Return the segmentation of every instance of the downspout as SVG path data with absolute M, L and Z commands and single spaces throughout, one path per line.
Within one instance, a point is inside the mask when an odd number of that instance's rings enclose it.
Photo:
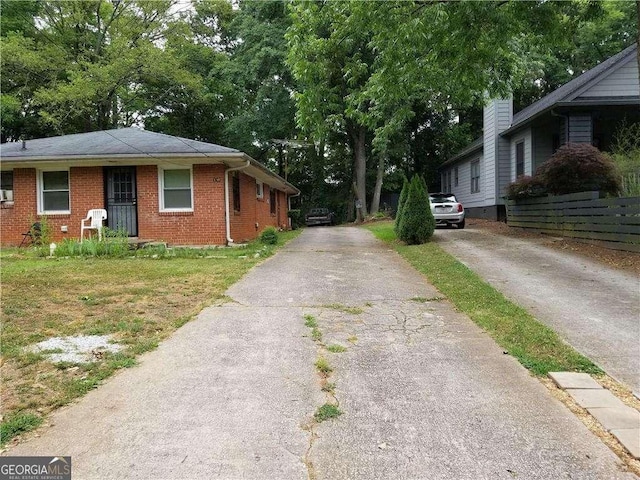
M 229 168 L 225 170 L 224 184 L 225 188 L 225 216 L 226 236 L 227 244 L 232 244 L 233 240 L 230 235 L 230 210 L 229 187 L 229 172 L 241 170 L 250 167 L 250 160 L 247 160 L 245 165 Z

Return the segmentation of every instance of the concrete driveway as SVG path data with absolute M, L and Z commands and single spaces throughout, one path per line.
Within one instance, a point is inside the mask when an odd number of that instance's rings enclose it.
M 523 239 L 500 235 L 489 230 L 473 226 L 463 230 L 438 229 L 434 237 L 444 249 L 456 257 L 506 296 L 527 309 L 537 318 L 555 330 L 572 346 L 597 364 L 610 375 L 628 385 L 640 398 L 640 278 L 636 275 L 608 267 L 580 256 L 543 245 L 543 239 L 528 238 Z
M 9 455 L 72 455 L 75 479 L 523 479 L 630 479 L 617 457 L 535 379 L 466 317 L 460 314 L 396 254 L 364 230 L 355 228 L 312 228 L 246 276 L 228 292 L 234 302 L 208 308 L 155 350 L 144 356 L 140 366 L 123 372 L 78 402 L 52 415 L 53 426 L 33 439 L 10 450 Z M 330 379 L 343 416 L 321 423 L 313 422 L 314 411 L 327 400 L 313 363 L 323 355 L 335 369 Z M 311 339 L 302 315 L 316 317 L 326 345 L 337 343 L 347 347 L 344 353 L 331 353 Z

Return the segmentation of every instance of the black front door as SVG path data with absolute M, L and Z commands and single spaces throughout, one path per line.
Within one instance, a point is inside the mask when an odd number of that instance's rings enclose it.
M 125 230 L 129 236 L 138 236 L 137 213 L 136 188 L 136 167 L 111 167 L 105 169 L 106 173 L 106 187 L 107 223 L 108 227 L 114 230 Z

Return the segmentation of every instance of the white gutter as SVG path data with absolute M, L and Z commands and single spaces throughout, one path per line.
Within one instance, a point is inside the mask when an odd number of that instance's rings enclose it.
M 225 189 L 225 213 L 226 239 L 228 244 L 232 244 L 233 240 L 230 235 L 230 211 L 229 188 L 229 172 L 241 170 L 249 167 L 251 163 L 249 159 L 247 159 L 246 164 L 237 167 L 227 168 L 225 171 L 224 183 Z

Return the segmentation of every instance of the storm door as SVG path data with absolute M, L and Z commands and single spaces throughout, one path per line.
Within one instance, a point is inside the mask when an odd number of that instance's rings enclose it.
M 107 224 L 109 228 L 116 230 L 124 229 L 128 235 L 134 237 L 138 235 L 137 212 L 136 187 L 136 167 L 111 167 L 105 169 L 106 175 L 106 186 Z

